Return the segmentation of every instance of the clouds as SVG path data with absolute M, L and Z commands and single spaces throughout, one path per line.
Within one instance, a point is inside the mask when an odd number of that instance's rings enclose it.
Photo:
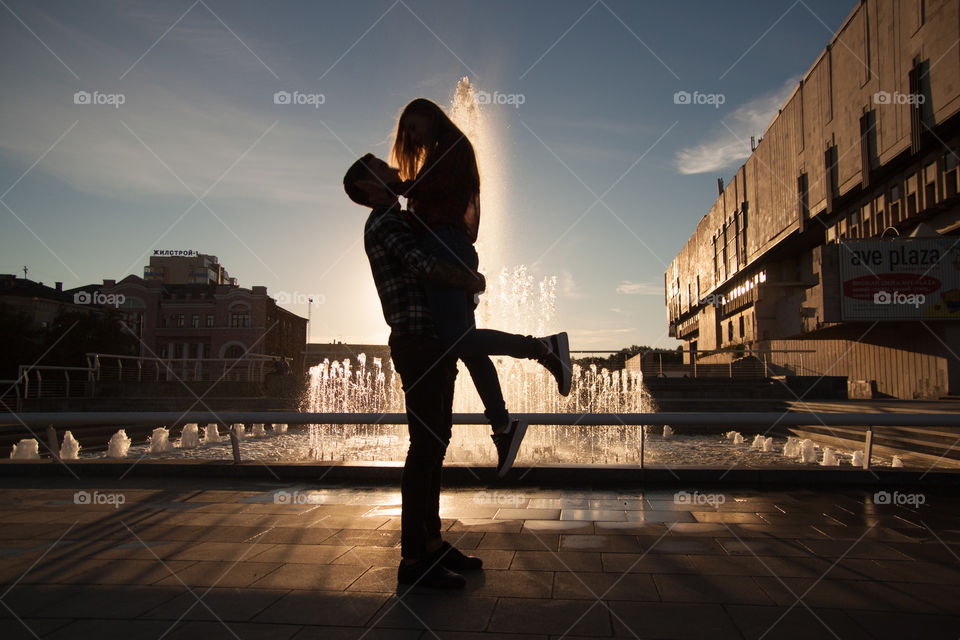
M 616 293 L 624 295 L 663 295 L 663 286 L 660 284 L 645 282 L 634 282 L 626 280 L 622 280 L 620 284 L 616 287 Z
M 745 103 L 721 120 L 712 137 L 699 144 L 679 150 L 675 157 L 675 165 L 680 173 L 687 175 L 720 171 L 746 159 L 751 154 L 749 140 L 751 135 L 760 136 L 792 93 L 799 81 L 799 75 L 790 78 L 777 89 Z

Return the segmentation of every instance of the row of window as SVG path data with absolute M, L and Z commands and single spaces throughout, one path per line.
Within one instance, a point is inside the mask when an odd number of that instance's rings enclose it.
M 160 322 L 161 328 L 182 328 L 186 327 L 186 315 L 181 313 L 179 314 L 173 314 L 161 317 Z M 250 316 L 249 312 L 234 312 L 230 314 L 229 327 L 234 328 L 250 328 Z M 201 314 L 192 314 L 189 326 L 193 328 L 200 328 Z M 215 318 L 214 314 L 206 314 L 205 323 L 205 328 L 213 328 L 215 325 Z
M 955 197 L 960 191 L 957 155 L 951 151 L 942 157 L 942 172 L 937 161 L 929 164 L 920 172 L 909 176 L 902 184 L 895 184 L 883 193 L 864 203 L 848 215 L 826 229 L 826 242 L 850 238 L 864 238 L 883 234 L 884 230 L 917 215 L 920 211 L 934 206 L 942 200 Z

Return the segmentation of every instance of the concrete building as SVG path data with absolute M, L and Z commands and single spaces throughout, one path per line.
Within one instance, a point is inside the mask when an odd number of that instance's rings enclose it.
M 717 199 L 665 273 L 665 291 L 670 335 L 682 341 L 699 363 L 723 363 L 737 355 L 704 351 L 752 349 L 788 374 L 846 376 L 855 386 L 898 398 L 930 398 L 960 393 L 960 251 L 960 205 L 958 175 L 960 143 L 960 4 L 953 0 L 864 0 L 856 6 L 775 117 L 749 157 Z
M 220 265 L 216 256 L 204 254 L 191 250 L 154 250 L 148 265 L 144 267 L 144 280 L 156 280 L 166 284 L 228 284 L 237 285 L 236 278 L 230 278 L 225 268 Z

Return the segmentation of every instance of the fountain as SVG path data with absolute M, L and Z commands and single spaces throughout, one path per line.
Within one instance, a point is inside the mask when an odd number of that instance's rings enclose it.
M 203 426 L 203 440 L 204 444 L 209 445 L 219 443 L 220 437 L 218 429 L 218 425 L 214 423 Z
M 110 458 L 122 458 L 126 457 L 131 444 L 131 440 L 126 434 L 124 429 L 120 429 L 109 439 L 106 456 Z
M 148 437 L 148 446 L 151 454 L 158 454 L 167 452 L 172 450 L 173 446 L 169 439 L 169 430 L 165 427 L 158 427 L 153 430 L 151 436 Z
M 263 424 L 254 424 L 253 427 L 252 437 L 265 437 L 266 433 Z
M 11 448 L 10 458 L 22 460 L 29 459 L 39 459 L 38 443 L 36 439 L 31 438 L 27 439 L 22 439 Z
M 199 446 L 199 434 L 198 425 L 194 424 L 188 424 L 183 427 L 178 444 L 178 448 L 183 449 L 191 449 Z
M 839 466 L 839 462 L 837 454 L 831 447 L 824 447 L 821 462 L 820 461 L 821 466 Z
M 59 456 L 61 460 L 74 460 L 78 459 L 80 447 L 79 442 L 74 437 L 69 429 L 65 434 L 60 449 Z

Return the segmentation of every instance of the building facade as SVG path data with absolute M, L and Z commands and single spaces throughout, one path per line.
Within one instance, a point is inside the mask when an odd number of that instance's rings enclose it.
M 141 356 L 166 359 L 221 358 L 237 358 L 250 354 L 286 357 L 294 373 L 303 372 L 307 320 L 279 306 L 269 295 L 265 286 L 239 287 L 215 257 L 192 252 L 187 255 L 152 256 L 144 271 L 148 277 L 129 276 L 120 281 L 106 280 L 97 288 L 101 295 L 112 295 L 121 302 L 119 307 L 132 315 L 132 324 L 141 342 Z
M 787 373 L 846 376 L 852 381 L 869 381 L 879 393 L 901 398 L 927 398 L 960 392 L 960 290 L 951 284 L 960 266 L 960 205 L 958 173 L 960 158 L 960 4 L 953 0 L 864 0 L 858 4 L 787 100 L 743 166 L 726 186 L 665 273 L 665 292 L 670 335 L 682 341 L 699 362 L 722 362 L 736 356 L 715 350 L 755 349 Z M 912 314 L 883 298 L 891 286 L 903 286 L 906 293 L 928 295 L 926 306 Z M 936 248 L 938 256 L 927 265 L 890 268 L 891 255 Z M 853 266 L 869 268 L 855 283 Z M 886 256 L 870 268 L 873 254 Z M 931 269 L 950 272 L 933 278 Z

